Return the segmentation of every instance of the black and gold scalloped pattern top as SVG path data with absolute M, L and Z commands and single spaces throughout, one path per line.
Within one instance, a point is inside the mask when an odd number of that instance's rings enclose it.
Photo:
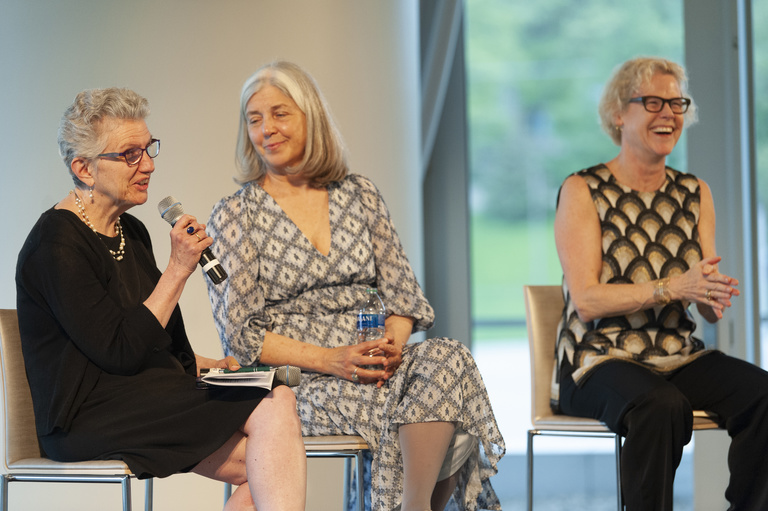
M 600 220 L 602 232 L 602 258 L 601 283 L 640 283 L 682 274 L 702 258 L 698 234 L 700 189 L 697 177 L 666 167 L 666 182 L 655 192 L 639 192 L 619 183 L 604 164 L 577 172 L 588 184 Z M 619 358 L 649 366 L 661 372 L 673 371 L 704 350 L 703 342 L 691 336 L 696 324 L 687 309 L 688 304 L 678 301 L 623 316 L 609 317 L 585 323 L 578 319 L 564 281 L 563 290 L 566 302 L 558 332 L 556 373 L 553 383 L 559 382 L 558 369 L 565 356 L 574 368 L 573 377 L 577 382 L 592 368 L 601 363 Z

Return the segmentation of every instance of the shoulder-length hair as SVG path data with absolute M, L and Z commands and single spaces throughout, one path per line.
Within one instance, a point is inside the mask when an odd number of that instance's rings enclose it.
M 249 136 L 246 112 L 247 104 L 251 97 L 265 86 L 272 85 L 293 100 L 305 115 L 307 136 L 303 159 L 298 165 L 289 169 L 290 173 L 301 174 L 308 179 L 313 186 L 320 187 L 332 182 L 341 180 L 348 172 L 345 147 L 341 136 L 333 120 L 326 102 L 313 78 L 298 65 L 284 61 L 276 61 L 261 67 L 243 84 L 240 100 L 240 117 L 236 156 L 238 172 L 234 180 L 242 185 L 252 181 L 261 181 L 267 172 L 267 165 L 253 145 Z
M 130 120 L 144 120 L 150 113 L 148 100 L 128 88 L 102 88 L 84 90 L 77 94 L 73 102 L 64 113 L 61 119 L 58 131 L 59 152 L 76 185 L 81 183 L 72 171 L 71 166 L 73 160 L 78 157 L 91 161 L 97 161 L 97 156 L 106 147 L 109 131 L 104 124 L 113 119 Z
M 672 76 L 676 79 L 682 95 L 691 99 L 691 104 L 684 116 L 684 126 L 693 125 L 697 120 L 697 108 L 688 90 L 688 78 L 685 70 L 681 65 L 662 58 L 650 57 L 638 57 L 625 62 L 616 69 L 606 86 L 599 103 L 599 115 L 602 128 L 612 139 L 616 145 L 621 145 L 622 131 L 615 123 L 616 117 L 628 107 L 629 101 L 643 85 L 648 84 L 655 74 L 667 74 Z

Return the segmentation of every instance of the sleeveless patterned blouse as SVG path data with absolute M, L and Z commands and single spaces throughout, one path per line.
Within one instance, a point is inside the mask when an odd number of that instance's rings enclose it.
M 601 225 L 602 237 L 602 256 L 601 283 L 641 283 L 682 274 L 702 259 L 698 230 L 700 198 L 700 189 L 697 177 L 666 167 L 666 182 L 655 192 L 638 192 L 618 182 L 604 164 L 577 172 L 588 184 Z M 603 318 L 584 323 L 578 317 L 563 280 L 564 310 L 558 329 L 552 387 L 552 404 L 557 410 L 561 364 L 566 357 L 573 368 L 572 378 L 578 384 L 599 364 L 618 359 L 635 362 L 661 373 L 668 373 L 684 365 L 705 352 L 704 343 L 691 335 L 697 326 L 689 312 L 687 302 L 674 301 L 665 306 L 657 306 L 627 315 Z

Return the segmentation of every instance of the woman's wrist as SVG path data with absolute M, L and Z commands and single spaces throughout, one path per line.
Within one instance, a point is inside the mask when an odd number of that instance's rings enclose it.
M 665 305 L 669 304 L 672 300 L 669 288 L 670 277 L 666 277 L 654 281 L 654 285 L 653 298 L 657 305 Z

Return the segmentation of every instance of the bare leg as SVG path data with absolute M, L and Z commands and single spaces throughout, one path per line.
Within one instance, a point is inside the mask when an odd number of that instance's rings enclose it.
M 245 456 L 247 438 L 243 432 L 238 431 L 223 445 L 216 451 L 195 466 L 193 472 L 209 478 L 230 483 L 237 486 L 231 497 L 227 501 L 224 511 L 256 511 L 247 483 Z
M 235 488 L 231 496 L 227 501 L 223 511 L 256 511 L 256 508 L 254 504 L 247 485 L 243 485 Z
M 274 389 L 255 409 L 244 425 L 245 434 L 238 432 L 224 445 L 196 466 L 193 471 L 204 476 L 238 485 L 248 484 L 237 489 L 227 503 L 226 511 L 254 510 L 265 511 L 304 511 L 306 498 L 306 455 L 301 437 L 300 424 L 296 411 L 295 395 L 288 387 L 280 386 Z
M 430 509 L 433 493 L 436 489 L 437 479 L 455 430 L 455 424 L 448 422 L 427 422 L 401 425 L 399 429 L 399 435 L 403 459 L 404 472 L 403 477 L 403 494 L 402 511 L 424 511 Z
M 445 479 L 437 482 L 431 498 L 431 510 L 436 511 L 443 511 L 448 503 L 453 492 L 458 482 L 458 470 L 457 472 Z
M 286 386 L 278 386 L 270 393 L 274 397 L 263 400 L 246 422 L 246 428 L 249 438 L 246 448 L 248 481 L 255 504 L 259 511 L 301 511 L 305 510 L 307 469 L 306 454 L 301 434 L 301 427 L 296 410 L 296 403 L 294 393 Z

